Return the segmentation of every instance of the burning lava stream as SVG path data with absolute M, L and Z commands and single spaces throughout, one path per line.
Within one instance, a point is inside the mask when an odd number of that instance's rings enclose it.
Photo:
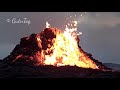
M 77 33 L 77 21 L 73 21 L 73 23 L 71 24 L 66 25 L 66 27 L 64 31 L 63 30 L 59 30 L 54 28 L 51 28 L 49 23 L 47 21 L 46 24 L 46 29 L 56 29 L 52 31 L 56 37 L 47 39 L 47 42 L 49 42 L 46 49 L 45 50 L 41 49 L 43 50 L 37 52 L 35 56 L 38 59 L 39 63 L 40 64 L 45 65 L 62 66 L 70 65 L 71 66 L 76 66 L 86 68 L 99 69 L 99 68 L 94 61 L 89 58 L 90 57 L 86 55 L 79 47 L 79 40 L 78 35 L 82 34 L 81 32 Z M 41 39 L 41 37 L 38 33 L 37 36 L 37 41 L 39 48 L 42 48 Z M 73 28 L 68 28 L 70 26 Z

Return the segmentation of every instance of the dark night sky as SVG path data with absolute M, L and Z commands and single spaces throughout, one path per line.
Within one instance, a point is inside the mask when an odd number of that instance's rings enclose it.
M 119 56 L 120 48 L 120 29 L 120 12 L 89 12 L 85 13 L 79 12 L 0 12 L 0 58 L 2 59 L 8 55 L 10 54 L 10 53 L 16 45 L 17 44 L 19 43 L 21 37 L 28 36 L 33 33 L 38 33 L 42 31 L 45 27 L 45 24 L 47 20 L 51 25 L 52 26 L 57 28 L 64 29 L 64 25 L 69 21 L 74 19 L 78 21 L 79 21 L 78 27 L 78 31 L 82 32 L 83 34 L 79 36 L 80 38 L 80 44 L 81 46 L 84 50 L 85 51 L 92 54 L 95 59 L 97 59 L 102 62 L 113 63 L 119 63 L 120 65 L 120 54 Z M 12 20 L 13 18 L 20 19 L 27 18 L 31 23 L 30 25 L 26 24 L 14 24 L 10 22 L 9 23 L 5 21 L 8 19 Z M 83 16 L 80 15 L 82 14 Z M 75 16 L 76 14 L 76 18 Z

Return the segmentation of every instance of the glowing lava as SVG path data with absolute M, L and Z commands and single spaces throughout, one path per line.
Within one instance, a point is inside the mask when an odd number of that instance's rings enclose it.
M 66 27 L 64 31 L 62 30 L 58 30 L 54 32 L 56 35 L 56 37 L 51 40 L 52 39 L 47 40 L 52 42 L 52 45 L 49 44 L 46 50 L 41 50 L 41 52 L 37 52 L 36 57 L 40 62 L 40 64 L 46 65 L 63 66 L 67 65 L 74 66 L 75 66 L 75 65 L 79 67 L 88 68 L 99 69 L 97 65 L 94 63 L 95 62 L 88 57 L 90 56 L 88 56 L 80 49 L 78 45 L 79 45 L 79 40 L 78 35 L 82 34 L 81 32 L 77 33 L 77 21 L 73 21 L 71 25 L 69 22 L 67 26 L 66 24 Z M 40 41 L 41 43 L 40 39 L 41 41 L 39 34 L 37 37 L 38 46 L 41 48 L 42 47 Z M 50 25 L 47 21 L 46 24 L 46 28 L 50 28 Z M 72 28 L 69 28 L 70 27 Z

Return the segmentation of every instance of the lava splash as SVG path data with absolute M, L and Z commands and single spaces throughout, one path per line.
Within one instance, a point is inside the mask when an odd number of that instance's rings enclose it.
M 54 38 L 47 38 L 46 40 L 48 43 L 46 47 L 48 47 L 44 50 L 41 51 L 36 54 L 41 56 L 37 56 L 38 60 L 43 61 L 42 64 L 46 65 L 63 66 L 68 65 L 73 66 L 77 65 L 76 66 L 85 68 L 89 68 L 98 69 L 98 66 L 86 55 L 81 51 L 83 50 L 80 50 L 79 45 L 78 47 L 79 41 L 78 36 L 76 32 L 74 31 L 78 31 L 74 29 L 76 28 L 68 29 L 70 28 L 66 27 L 65 31 L 60 30 L 52 28 L 49 28 L 47 25 L 47 29 L 44 30 L 44 32 L 49 31 L 47 32 L 51 31 L 50 33 L 52 34 L 53 33 Z M 42 48 L 41 42 L 41 38 L 39 34 L 38 33 L 37 39 L 39 47 Z M 49 37 L 50 34 L 45 34 Z

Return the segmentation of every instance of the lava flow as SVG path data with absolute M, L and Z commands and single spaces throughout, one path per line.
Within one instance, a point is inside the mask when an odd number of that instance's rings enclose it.
M 38 60 L 43 61 L 42 64 L 46 65 L 63 66 L 67 65 L 74 66 L 75 66 L 75 65 L 79 67 L 88 68 L 99 69 L 97 65 L 86 55 L 81 51 L 83 50 L 80 50 L 79 45 L 78 47 L 79 41 L 78 35 L 83 33 L 77 33 L 77 21 L 73 21 L 73 23 L 72 25 L 71 23 L 72 28 L 68 28 L 68 25 L 70 25 L 70 24 L 66 25 L 66 27 L 64 31 L 56 29 L 56 31 L 53 31 L 55 35 L 55 38 L 51 39 L 47 39 L 49 40 L 47 41 L 51 43 L 51 46 L 49 43 L 46 50 L 42 50 L 42 51 L 37 53 L 36 56 Z M 38 44 L 40 48 L 42 48 L 40 36 L 38 34 L 37 38 Z M 50 28 L 50 25 L 47 21 L 46 24 L 46 28 Z

